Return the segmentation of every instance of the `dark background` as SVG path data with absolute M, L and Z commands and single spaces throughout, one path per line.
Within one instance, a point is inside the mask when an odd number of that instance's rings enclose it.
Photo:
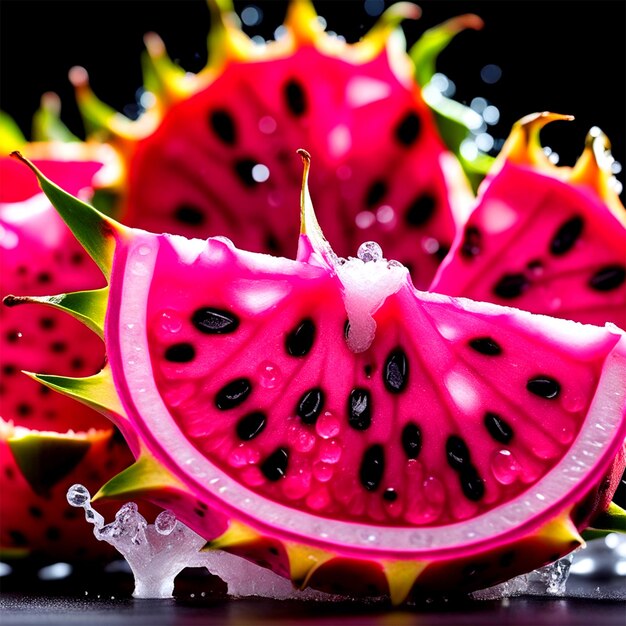
M 542 132 L 542 142 L 559 154 L 561 165 L 572 165 L 582 150 L 585 136 L 593 125 L 599 126 L 609 137 L 615 159 L 624 166 L 626 161 L 625 134 L 626 100 L 626 3 L 621 0 L 565 1 L 503 0 L 481 1 L 425 0 L 417 3 L 422 9 L 422 19 L 402 24 L 409 46 L 426 29 L 456 15 L 473 12 L 486 22 L 482 31 L 463 31 L 440 57 L 439 69 L 458 86 L 454 98 L 466 104 L 479 95 L 500 109 L 500 122 L 490 130 L 497 139 L 506 138 L 513 122 L 529 113 L 546 110 L 575 115 L 575 122 L 554 122 Z M 143 50 L 143 34 L 153 30 L 163 37 L 171 57 L 187 70 L 197 72 L 207 61 L 206 38 L 210 22 L 206 0 L 0 0 L 0 108 L 12 116 L 28 137 L 32 117 L 42 93 L 51 89 L 62 96 L 62 118 L 77 135 L 84 136 L 67 73 L 74 64 L 87 68 L 94 91 L 104 101 L 119 110 L 132 111 L 136 90 L 141 84 L 140 54 Z M 318 0 L 313 4 L 328 23 L 328 29 L 344 35 L 348 41 L 356 41 L 377 19 L 365 13 L 363 0 Z M 287 4 L 284 0 L 235 0 L 237 12 L 253 3 L 264 11 L 261 25 L 244 28 L 249 35 L 260 34 L 269 39 L 284 17 Z M 497 64 L 502 70 L 502 78 L 493 85 L 481 81 L 480 71 L 486 64 Z M 623 170 L 617 178 L 625 183 Z

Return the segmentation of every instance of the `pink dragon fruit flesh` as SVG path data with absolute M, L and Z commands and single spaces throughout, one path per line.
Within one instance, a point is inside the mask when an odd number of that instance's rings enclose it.
M 48 297 L 47 304 L 72 309 L 103 335 L 108 361 L 95 380 L 37 374 L 41 383 L 102 409 L 114 420 L 138 457 L 134 464 L 103 487 L 97 497 L 145 497 L 170 510 L 207 540 L 206 549 L 223 549 L 256 562 L 292 580 L 295 586 L 360 596 L 388 594 L 396 604 L 423 592 L 480 589 L 551 562 L 583 543 L 580 533 L 608 505 L 623 467 L 626 430 L 626 338 L 620 328 L 585 325 L 505 307 L 415 290 L 405 266 L 385 259 L 376 243 L 364 243 L 357 257 L 338 258 L 319 230 L 306 187 L 309 156 L 300 150 L 305 166 L 297 260 L 243 251 L 219 235 L 205 240 L 157 234 L 122 226 L 53 185 L 29 161 L 47 195 L 107 277 L 107 310 L 87 304 L 100 299 L 102 291 L 88 291 L 71 300 Z
M 60 375 L 85 376 L 97 374 L 104 362 L 103 344 L 94 333 L 73 318 L 55 309 L 29 306 L 18 308 L 0 308 L 0 323 L 2 327 L 0 358 L 2 377 L 0 396 L 2 403 L 0 419 L 0 553 L 3 559 L 14 557 L 71 562 L 80 560 L 111 558 L 115 553 L 105 544 L 95 544 L 82 518 L 65 501 L 64 494 L 72 483 L 84 479 L 95 488 L 130 464 L 132 456 L 112 424 L 98 412 L 59 394 L 49 392 L 21 371 L 49 371 Z M 77 242 L 29 172 L 18 162 L 8 156 L 0 159 L 0 257 L 0 294 L 41 295 L 52 292 L 70 292 L 89 287 L 106 286 L 97 267 Z M 70 192 L 85 197 L 90 194 L 93 179 L 104 167 L 101 147 L 94 150 L 84 144 L 45 146 L 31 144 L 28 149 L 39 167 Z
M 607 137 L 596 127 L 589 132 L 585 149 L 574 167 L 558 167 L 550 162 L 539 142 L 539 132 L 546 123 L 568 117 L 545 112 L 526 116 L 515 125 L 493 168 L 481 185 L 476 203 L 464 227 L 459 230 L 449 255 L 441 265 L 430 287 L 432 291 L 513 306 L 534 312 L 599 325 L 610 321 L 626 329 L 626 212 L 615 187 L 611 167 L 614 162 Z
M 427 288 L 474 196 L 457 158 L 443 141 L 434 113 L 424 101 L 416 73 L 422 82 L 434 71 L 432 45 L 416 43 L 409 57 L 399 24 L 402 19 L 420 17 L 418 6 L 403 2 L 392 5 L 361 40 L 353 44 L 325 32 L 310 0 L 291 0 L 283 27 L 284 37 L 258 45 L 242 31 L 229 1 L 209 0 L 212 11 L 208 65 L 197 74 L 187 73 L 168 58 L 163 43 L 154 32 L 146 36 L 145 89 L 153 102 L 134 122 L 99 101 L 91 90 L 85 69 L 76 67 L 70 74 L 87 129 L 116 148 L 124 165 L 124 180 L 118 188 L 118 212 L 125 224 L 155 232 L 167 232 L 191 237 L 226 236 L 247 250 L 292 256 L 296 253 L 292 233 L 297 227 L 297 216 L 289 208 L 298 202 L 301 174 L 291 155 L 303 144 L 320 156 L 310 185 L 320 222 L 341 255 L 352 253 L 363 239 L 375 239 L 384 247 L 393 246 L 395 256 L 410 268 L 415 285 Z M 481 26 L 476 15 L 455 17 L 436 29 L 437 50 L 464 28 Z

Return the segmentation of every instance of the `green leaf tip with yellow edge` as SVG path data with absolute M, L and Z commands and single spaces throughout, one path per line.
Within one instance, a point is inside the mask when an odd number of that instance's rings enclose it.
M 179 481 L 149 453 L 143 451 L 134 463 L 108 481 L 92 498 L 92 502 L 101 499 L 118 499 L 139 496 L 151 492 L 162 492 L 164 488 L 168 488 L 180 491 L 186 491 L 184 485 Z
M 8 295 L 2 300 L 5 305 L 11 307 L 28 303 L 37 303 L 46 305 L 65 312 L 73 316 L 103 338 L 104 334 L 104 324 L 109 293 L 109 289 L 106 287 L 101 289 L 49 296 L 20 296 Z
M 615 533 L 626 534 L 626 511 L 615 502 L 611 502 L 607 510 L 596 517 L 592 522 L 590 527 L 584 530 L 582 535 L 585 540 L 589 540 L 604 537 L 609 534 Z
M 88 438 L 68 437 L 56 434 L 52 435 L 42 433 L 30 433 L 23 436 L 8 439 L 8 445 L 22 474 L 36 494 L 44 497 L 48 496 L 52 488 L 76 468 L 88 452 L 92 445 Z
M 33 379 L 58 392 L 77 400 L 107 416 L 124 416 L 125 412 L 121 404 L 115 388 L 110 368 L 107 366 L 95 375 L 79 378 L 24 372 Z
M 29 160 L 18 151 L 13 151 L 11 156 L 23 162 L 34 172 L 43 191 L 62 218 L 108 280 L 111 272 L 115 247 L 115 235 L 119 236 L 124 232 L 125 228 L 90 205 L 76 198 L 62 189 L 50 180 Z

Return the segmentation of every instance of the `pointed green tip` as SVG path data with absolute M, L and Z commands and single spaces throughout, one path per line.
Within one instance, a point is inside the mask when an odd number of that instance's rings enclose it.
M 161 492 L 165 489 L 171 489 L 184 492 L 184 486 L 162 465 L 149 453 L 143 452 L 135 462 L 107 482 L 92 498 L 92 502 L 101 499 L 117 499 L 144 496 L 151 492 Z
M 110 277 L 115 247 L 115 234 L 123 233 L 124 227 L 110 218 L 101 213 L 93 207 L 79 200 L 62 189 L 50 180 L 28 159 L 18 151 L 12 151 L 11 156 L 19 160 L 30 168 L 34 172 L 43 191 L 78 240 L 92 258 L 107 279 Z
M 65 312 L 73 316 L 92 330 L 102 338 L 104 337 L 104 324 L 108 299 L 109 289 L 106 287 L 98 290 L 79 292 L 49 296 L 17 296 L 10 294 L 4 297 L 2 302 L 5 306 L 10 307 L 31 303 L 43 304 Z

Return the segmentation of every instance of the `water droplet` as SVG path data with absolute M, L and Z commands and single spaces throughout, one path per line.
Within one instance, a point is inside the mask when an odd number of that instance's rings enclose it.
M 491 468 L 495 478 L 503 485 L 508 485 L 513 483 L 517 478 L 521 470 L 521 468 L 515 456 L 508 450 L 503 449 L 494 453 L 491 460 Z
M 262 133 L 267 134 L 271 134 L 276 131 L 277 125 L 276 120 L 270 116 L 263 116 L 259 121 L 259 129 Z
M 328 439 L 337 435 L 340 431 L 340 422 L 331 412 L 325 411 L 318 419 L 315 425 L 315 428 L 318 435 L 324 439 Z
M 306 502 L 307 506 L 312 509 L 318 511 L 323 509 L 327 507 L 330 503 L 330 497 L 326 489 L 319 489 L 307 496 Z
M 155 519 L 154 525 L 156 529 L 159 534 L 164 535 L 169 535 L 174 529 L 177 523 L 177 518 L 172 512 L 168 510 L 163 510 Z
M 137 252 L 140 256 L 146 256 L 150 254 L 151 250 L 150 246 L 143 244 L 138 247 Z
M 287 498 L 295 500 L 304 497 L 309 492 L 311 481 L 311 471 L 301 470 L 293 475 L 293 473 L 286 476 L 282 483 L 283 492 Z
M 313 475 L 316 480 L 320 482 L 328 482 L 332 478 L 334 471 L 333 466 L 326 463 L 318 462 L 313 465 Z
M 405 266 L 400 262 L 392 259 L 388 261 L 387 266 L 388 269 L 400 268 Z
M 71 506 L 78 507 L 82 507 L 85 505 L 90 503 L 90 494 L 86 487 L 80 484 L 75 484 L 69 488 L 66 497 L 68 502 Z
M 249 444 L 243 443 L 231 450 L 228 460 L 229 464 L 233 467 L 242 467 L 255 464 L 259 462 L 261 456 L 259 450 Z
M 324 463 L 328 463 L 333 464 L 338 462 L 342 453 L 342 448 L 339 442 L 335 439 L 330 439 L 322 442 L 318 456 L 318 460 Z
M 276 387 L 280 379 L 280 371 L 278 366 L 268 361 L 264 361 L 259 366 L 257 371 L 259 376 L 261 386 L 267 389 L 272 389 Z
M 368 211 L 363 211 L 358 213 L 355 217 L 355 223 L 357 227 L 361 229 L 365 229 L 371 227 L 376 221 L 376 217 L 372 212 Z
M 137 276 L 145 276 L 148 274 L 148 270 L 147 265 L 140 261 L 134 261 L 131 266 L 131 273 Z
M 168 310 L 169 311 L 163 311 L 160 315 L 160 327 L 165 333 L 169 334 L 173 334 L 177 333 L 181 330 L 182 326 L 182 320 L 177 312 Z
M 381 247 L 376 242 L 372 241 L 368 241 L 361 244 L 357 251 L 357 255 L 360 260 L 366 263 L 368 262 L 381 260 L 383 257 L 383 253 Z

